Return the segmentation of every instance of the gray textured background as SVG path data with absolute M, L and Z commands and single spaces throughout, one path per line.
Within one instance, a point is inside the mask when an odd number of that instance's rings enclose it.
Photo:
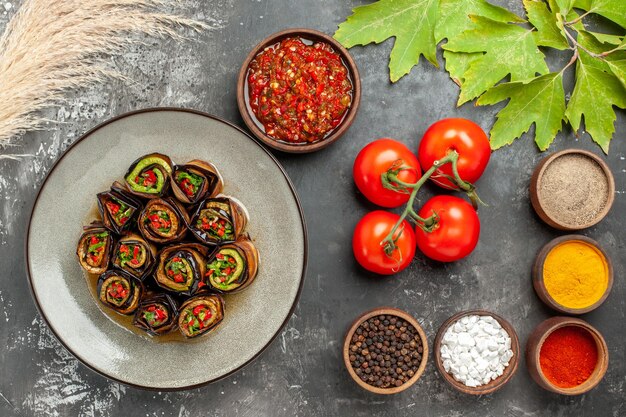
M 606 157 L 616 177 L 617 193 L 614 208 L 603 222 L 583 233 L 601 242 L 614 261 L 616 278 L 612 294 L 600 309 L 583 317 L 605 334 L 611 355 L 609 370 L 600 386 L 587 395 L 569 399 L 544 392 L 530 380 L 523 361 L 516 376 L 500 393 L 480 398 L 469 398 L 449 389 L 430 362 L 422 379 L 405 393 L 387 398 L 367 394 L 349 379 L 339 355 L 345 328 L 360 312 L 381 305 L 397 306 L 414 314 L 423 325 L 431 342 L 440 323 L 459 310 L 481 307 L 495 311 L 513 322 L 523 345 L 534 326 L 553 314 L 534 296 L 529 271 L 536 251 L 557 233 L 541 223 L 531 209 L 527 190 L 532 169 L 541 157 L 528 137 L 494 153 L 486 174 L 478 184 L 481 196 L 490 206 L 481 209 L 482 233 L 479 245 L 470 258 L 447 266 L 431 262 L 419 255 L 409 269 L 396 276 L 383 279 L 369 276 L 356 266 L 350 249 L 351 232 L 358 219 L 373 207 L 357 196 L 351 178 L 352 161 L 360 148 L 375 138 L 392 135 L 414 149 L 427 126 L 441 117 L 456 116 L 471 118 L 488 130 L 499 107 L 475 108 L 471 103 L 455 109 L 458 91 L 445 72 L 422 62 L 394 87 L 388 82 L 387 61 L 392 42 L 352 50 L 362 75 L 363 99 L 359 115 L 347 135 L 327 150 L 304 156 L 278 155 L 302 198 L 310 233 L 310 262 L 302 298 L 290 322 L 269 349 L 243 371 L 213 385 L 181 393 L 145 392 L 110 382 L 81 365 L 54 339 L 37 313 L 27 286 L 23 250 L 27 218 L 37 189 L 54 161 L 81 133 L 112 116 L 134 109 L 155 106 L 184 106 L 210 112 L 243 126 L 235 102 L 236 73 L 249 48 L 268 34 L 288 27 L 305 26 L 331 33 L 355 5 L 366 1 L 318 0 L 192 0 L 191 15 L 210 24 L 214 29 L 186 43 L 156 40 L 112 60 L 113 65 L 136 81 L 131 84 L 113 82 L 76 93 L 68 106 L 49 112 L 49 117 L 62 123 L 56 128 L 26 135 L 21 146 L 9 151 L 34 155 L 21 161 L 0 160 L 0 404 L 0 416 L 208 416 L 346 416 L 460 415 L 477 416 L 622 416 L 626 414 L 624 403 L 626 375 L 625 348 L 624 218 L 626 183 L 626 116 L 620 110 L 610 157 Z M 560 134 L 550 152 L 569 147 L 579 147 L 602 153 L 585 135 L 578 140 L 568 128 Z M 0 31 L 20 2 L 12 0 L 13 8 L 4 15 L 0 4 Z M 521 0 L 499 1 L 519 14 L 523 13 Z M 567 56 L 549 55 L 549 65 L 560 65 Z M 423 201 L 434 189 L 425 190 Z

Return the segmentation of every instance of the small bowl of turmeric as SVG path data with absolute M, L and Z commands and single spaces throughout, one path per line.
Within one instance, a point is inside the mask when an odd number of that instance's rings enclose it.
M 606 253 L 595 240 L 582 235 L 568 235 L 553 239 L 540 250 L 536 258 L 532 272 L 534 288 L 540 299 L 551 308 L 562 313 L 576 315 L 587 313 L 599 307 L 607 298 L 613 285 L 613 269 L 611 260 Z

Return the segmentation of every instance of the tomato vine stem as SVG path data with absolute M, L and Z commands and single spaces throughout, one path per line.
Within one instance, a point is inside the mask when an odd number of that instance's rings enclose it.
M 385 173 L 381 174 L 381 181 L 384 187 L 397 192 L 406 193 L 410 191 L 410 195 L 404 210 L 400 216 L 399 220 L 394 225 L 389 233 L 381 242 L 385 252 L 390 257 L 397 247 L 396 243 L 403 231 L 402 227 L 398 232 L 398 228 L 403 225 L 404 220 L 408 218 L 424 231 L 430 233 L 436 228 L 439 218 L 437 213 L 433 213 L 429 218 L 421 218 L 413 208 L 416 197 L 420 189 L 426 182 L 438 169 L 447 164 L 451 164 L 452 176 L 448 176 L 456 185 L 461 190 L 467 193 L 471 200 L 475 209 L 482 202 L 476 193 L 474 185 L 463 180 L 458 173 L 458 162 L 459 154 L 454 150 L 450 150 L 445 157 L 435 161 L 429 169 L 425 171 L 418 181 L 414 183 L 408 183 L 403 181 L 398 178 L 399 173 L 404 170 L 412 170 L 415 168 L 403 166 L 399 163 L 394 163 Z

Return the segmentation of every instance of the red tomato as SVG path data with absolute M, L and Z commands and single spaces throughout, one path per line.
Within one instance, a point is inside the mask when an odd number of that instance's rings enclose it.
M 390 275 L 401 271 L 409 265 L 414 257 L 416 248 L 415 235 L 411 225 L 405 220 L 403 224 L 404 228 L 397 239 L 395 251 L 389 257 L 385 252 L 384 248 L 381 243 L 401 216 L 381 210 L 377 210 L 369 213 L 360 220 L 355 229 L 352 242 L 355 258 L 362 267 L 372 272 L 383 275 Z
M 427 129 L 420 143 L 418 150 L 419 162 L 424 169 L 429 169 L 435 161 L 445 157 L 449 150 L 456 150 L 459 154 L 457 165 L 460 177 L 465 181 L 472 183 L 478 180 L 484 171 L 490 158 L 491 150 L 488 138 L 480 126 L 469 120 L 460 118 L 448 118 L 436 122 Z M 445 188 L 457 188 L 455 184 L 444 178 L 435 178 L 436 173 L 430 178 L 436 183 Z M 452 164 L 447 164 L 438 170 L 445 174 L 452 176 Z
M 363 148 L 356 157 L 353 168 L 353 178 L 358 188 L 368 200 L 380 206 L 390 208 L 399 207 L 408 201 L 409 195 L 384 188 L 381 181 L 381 175 L 385 172 L 395 163 L 414 168 L 400 171 L 397 179 L 407 183 L 414 183 L 418 181 L 421 175 L 418 159 L 405 145 L 393 139 L 383 138 L 370 143 Z
M 417 246 L 426 256 L 437 261 L 446 262 L 456 261 L 470 254 L 476 246 L 479 238 L 480 228 L 480 222 L 476 211 L 467 201 L 457 197 L 444 195 L 432 197 L 420 210 L 417 214 L 423 218 L 428 218 L 435 212 L 439 218 L 437 224 L 432 232 L 425 232 L 418 226 L 416 232 Z

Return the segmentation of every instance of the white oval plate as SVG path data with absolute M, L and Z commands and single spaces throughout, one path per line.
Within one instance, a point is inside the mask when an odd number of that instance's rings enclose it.
M 217 380 L 238 370 L 258 356 L 278 334 L 291 315 L 300 293 L 306 266 L 307 249 L 306 228 L 296 192 L 280 164 L 257 142 L 241 130 L 217 118 L 200 112 L 180 109 L 148 109 L 123 115 L 106 122 L 87 133 L 65 152 L 47 176 L 35 201 L 27 236 L 26 256 L 31 288 L 38 308 L 54 334 L 67 349 L 88 367 L 114 380 L 139 387 L 163 390 L 189 388 Z M 112 321 L 101 310 L 89 290 L 75 254 L 77 241 L 95 203 L 96 193 L 108 189 L 114 180 L 121 180 L 130 164 L 140 156 L 153 152 L 164 153 L 180 164 L 196 158 L 210 161 L 218 167 L 225 180 L 225 194 L 233 195 L 247 207 L 250 217 L 248 230 L 261 255 L 259 274 L 253 284 L 243 293 L 226 296 L 225 320 L 215 331 L 197 342 L 159 342 L 138 335 Z

